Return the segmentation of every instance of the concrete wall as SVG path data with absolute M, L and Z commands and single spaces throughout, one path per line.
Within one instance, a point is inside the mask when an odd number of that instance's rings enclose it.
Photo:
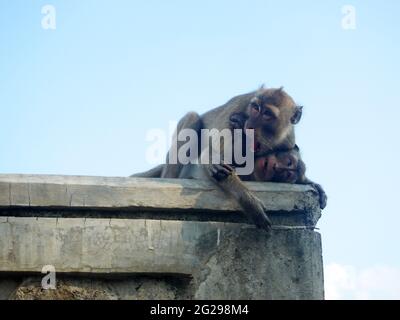
M 320 216 L 317 193 L 309 186 L 263 183 L 247 183 L 248 187 L 262 200 L 274 223 L 272 234 L 257 229 L 244 218 L 235 202 L 210 183 L 194 180 L 56 176 L 0 175 L 0 299 L 268 299 L 323 299 L 323 272 L 320 234 L 313 230 Z M 41 270 L 44 265 L 52 265 L 56 268 L 57 290 L 41 290 Z

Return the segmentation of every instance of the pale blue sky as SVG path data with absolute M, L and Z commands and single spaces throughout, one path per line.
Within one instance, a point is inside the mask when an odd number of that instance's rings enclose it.
M 395 0 L 323 1 L 144 1 L 56 0 L 50 1 L 0 0 L 0 173 L 66 174 L 124 176 L 150 167 L 144 156 L 149 143 L 144 139 L 148 130 L 154 128 L 168 129 L 168 121 L 177 120 L 189 110 L 203 112 L 225 102 L 234 95 L 252 90 L 264 83 L 268 86 L 283 86 L 297 101 L 305 106 L 303 118 L 297 129 L 298 143 L 308 167 L 308 176 L 323 184 L 330 199 L 319 225 L 323 236 L 324 259 L 326 264 L 335 263 L 363 268 L 379 265 L 400 268 L 398 189 L 400 175 L 396 167 L 400 154 L 398 147 L 400 111 L 399 77 L 400 73 L 400 2 Z M 56 7 L 57 30 L 44 30 L 41 26 L 41 7 L 50 3 Z M 341 29 L 342 5 L 351 4 L 356 8 L 357 28 L 351 31 Z

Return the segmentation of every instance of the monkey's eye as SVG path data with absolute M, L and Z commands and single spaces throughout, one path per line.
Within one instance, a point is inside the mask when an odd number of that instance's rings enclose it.
M 288 166 L 291 167 L 293 163 L 291 159 L 289 159 L 288 162 Z
M 261 112 L 261 108 L 256 102 L 252 102 L 251 104 L 251 108 L 255 111 L 259 113 Z

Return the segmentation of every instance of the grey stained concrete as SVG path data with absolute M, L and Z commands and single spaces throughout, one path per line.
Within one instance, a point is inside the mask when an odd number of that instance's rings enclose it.
M 211 184 L 203 181 L 123 178 L 13 175 L 0 175 L 0 277 L 0 298 L 23 299 L 61 299 L 65 298 L 88 299 L 145 299 L 149 298 L 168 299 L 323 299 L 323 272 L 320 234 L 312 230 L 320 216 L 317 193 L 311 187 L 268 183 L 246 183 L 263 201 L 275 224 L 275 229 L 269 234 L 236 217 L 241 216 L 238 205 Z M 40 273 L 44 265 L 54 265 L 59 280 L 58 290 L 40 291 Z M 61 212 L 60 218 L 52 217 L 52 212 Z M 117 217 L 121 210 L 126 212 L 123 218 Z M 27 273 L 37 276 L 28 279 Z M 207 219 L 201 218 L 208 212 Z

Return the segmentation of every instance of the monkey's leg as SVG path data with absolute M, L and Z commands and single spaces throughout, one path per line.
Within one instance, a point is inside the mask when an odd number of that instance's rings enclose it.
M 262 201 L 252 194 L 252 193 L 243 183 L 234 171 L 233 168 L 228 165 L 218 165 L 211 165 L 211 175 L 218 181 L 218 185 L 238 202 L 247 218 L 253 222 L 258 227 L 269 231 L 272 225 L 272 223 L 265 211 Z
M 162 171 L 164 167 L 164 165 L 162 164 L 156 167 L 144 172 L 134 174 L 129 177 L 135 177 L 152 178 L 160 178 L 161 176 Z
M 182 169 L 183 165 L 179 161 L 178 156 L 178 152 L 181 146 L 185 144 L 185 142 L 179 141 L 177 139 L 179 132 L 184 129 L 191 129 L 195 131 L 199 140 L 200 136 L 200 131 L 202 127 L 202 121 L 200 117 L 197 113 L 193 112 L 189 112 L 178 123 L 176 132 L 175 132 L 171 148 L 167 155 L 166 163 L 161 174 L 161 178 L 178 178 Z M 189 143 L 193 143 L 191 150 L 197 149 L 197 153 L 199 150 L 199 142 L 197 141 L 187 142 Z M 170 160 L 171 158 L 178 161 L 175 163 L 171 163 Z

